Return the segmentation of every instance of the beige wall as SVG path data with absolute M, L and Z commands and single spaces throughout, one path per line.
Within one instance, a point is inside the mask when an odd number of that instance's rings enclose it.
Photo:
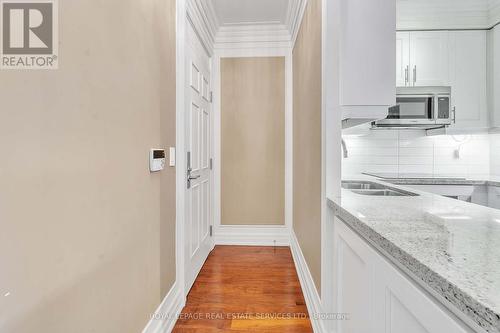
M 222 210 L 221 223 L 225 225 L 284 225 L 285 157 L 285 57 L 263 57 L 261 58 L 222 58 L 221 63 L 221 143 L 222 147 L 221 198 Z
M 67 0 L 59 2 L 60 28 L 60 69 L 55 71 L 0 71 L 0 331 L 6 333 L 75 333 L 102 332 L 111 333 L 140 332 L 174 280 L 175 174 L 173 168 L 151 175 L 148 170 L 148 151 L 151 147 L 175 145 L 175 100 L 173 79 L 175 75 L 174 0 L 109 0 L 103 1 Z
M 293 52 L 293 88 L 294 92 L 293 111 L 293 139 L 294 143 L 293 154 L 293 227 L 312 275 L 318 291 L 320 291 L 321 281 L 321 86 L 321 0 L 309 0 Z

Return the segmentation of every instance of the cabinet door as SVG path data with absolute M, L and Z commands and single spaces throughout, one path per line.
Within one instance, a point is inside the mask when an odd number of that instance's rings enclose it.
M 348 313 L 348 320 L 340 320 L 336 321 L 337 333 L 402 333 L 441 333 L 445 332 L 462 333 L 474 332 L 436 300 L 425 292 L 384 257 L 375 250 L 362 238 L 337 217 L 334 219 L 334 242 L 335 246 L 334 265 L 334 297 L 336 306 L 335 313 Z
M 371 295 L 373 289 L 372 258 L 371 249 L 359 238 L 342 222 L 336 218 L 334 237 L 335 251 L 334 262 L 334 279 L 335 283 L 334 296 L 336 313 L 344 313 L 348 315 L 348 320 L 340 320 L 336 321 L 337 326 L 336 333 L 360 333 L 373 332 L 373 304 Z
M 410 82 L 410 71 L 410 32 L 398 32 L 396 35 L 396 83 L 398 87 L 408 86 Z
M 451 129 L 477 129 L 489 127 L 489 118 L 487 106 L 487 89 L 486 85 L 487 81 L 486 72 L 486 31 L 455 31 L 449 33 L 449 57 L 450 79 L 452 90 L 452 105 L 455 109 L 456 124 L 451 127 Z
M 487 69 L 490 75 L 489 81 L 490 87 L 490 105 L 492 124 L 493 127 L 500 127 L 500 26 L 497 26 L 489 32 L 490 36 L 490 48 L 488 56 L 489 58 L 489 64 L 491 68 Z
M 380 307 L 384 309 L 385 315 L 384 316 L 383 332 L 388 333 L 402 332 L 409 333 L 440 333 L 444 332 L 463 333 L 472 333 L 472 330 L 465 326 L 459 319 L 455 317 L 446 309 L 425 293 L 383 257 L 378 255 L 373 262 L 376 267 L 376 272 L 377 280 L 380 284 L 376 290 L 377 294 L 375 298 L 380 301 Z
M 448 32 L 436 31 L 438 32 L 410 32 L 410 76 L 412 85 L 419 86 L 444 86 L 449 85 L 447 55 L 448 57 Z

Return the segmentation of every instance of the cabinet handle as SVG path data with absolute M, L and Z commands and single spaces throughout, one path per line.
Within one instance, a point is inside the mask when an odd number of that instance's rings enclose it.
M 456 107 L 454 107 L 456 106 L 452 107 L 453 117 L 453 123 L 456 124 Z
M 407 86 L 409 82 L 409 65 L 407 65 L 405 69 L 405 86 Z
M 415 65 L 413 69 L 413 85 L 415 86 L 417 78 L 417 66 Z

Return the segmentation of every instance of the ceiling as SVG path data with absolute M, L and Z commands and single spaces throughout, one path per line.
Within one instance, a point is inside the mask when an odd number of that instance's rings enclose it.
M 228 26 L 257 25 L 255 24 L 268 25 L 282 25 L 286 24 L 287 15 L 289 10 L 289 6 L 292 0 L 208 0 L 211 1 L 218 22 L 221 27 Z

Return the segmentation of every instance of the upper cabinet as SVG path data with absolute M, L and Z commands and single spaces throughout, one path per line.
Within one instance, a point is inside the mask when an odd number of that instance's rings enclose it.
M 489 75 L 488 79 L 489 87 L 489 104 L 491 124 L 492 127 L 500 128 L 500 26 L 497 26 L 489 32 L 488 40 L 489 44 L 488 52 L 489 66 L 488 71 Z
M 398 87 L 402 87 L 409 86 L 409 82 L 410 54 L 410 32 L 398 32 L 396 35 L 396 83 Z
M 449 85 L 448 52 L 448 31 L 439 31 L 437 32 L 398 32 L 396 39 L 396 76 L 397 86 L 444 86 Z
M 396 0 L 377 1 L 355 0 L 328 0 L 326 4 L 328 21 L 325 39 L 333 43 L 325 43 L 325 68 L 327 109 L 341 109 L 343 119 L 377 119 L 386 118 L 388 111 L 388 107 L 395 104 L 396 87 L 394 65 L 395 61 L 396 9 Z
M 487 70 L 487 32 L 483 30 L 470 31 L 426 31 L 398 32 L 396 39 L 396 76 L 397 86 L 403 87 L 422 86 L 451 86 L 452 94 L 452 99 L 451 103 L 454 110 L 455 123 L 448 128 L 449 134 L 483 131 L 489 128 L 491 117 L 497 124 L 493 126 L 500 127 L 500 97 L 495 97 L 500 95 L 500 57 L 490 55 L 491 63 L 497 62 L 495 75 L 492 70 Z M 496 34 L 491 32 L 490 40 L 498 40 L 490 49 L 489 54 L 500 54 L 500 34 L 497 27 Z M 498 82 L 489 86 L 497 88 L 496 94 L 490 87 L 490 101 L 488 106 L 487 72 L 492 73 L 489 82 Z M 490 117 L 488 110 L 498 110 Z
M 489 126 L 489 120 L 487 102 L 487 68 L 486 63 L 487 57 L 486 53 L 487 45 L 486 31 L 454 31 L 449 33 L 449 55 L 448 59 L 450 76 L 450 84 L 452 88 L 452 106 L 455 110 L 455 115 L 456 123 L 450 127 L 450 130 L 455 130 L 487 129 Z

